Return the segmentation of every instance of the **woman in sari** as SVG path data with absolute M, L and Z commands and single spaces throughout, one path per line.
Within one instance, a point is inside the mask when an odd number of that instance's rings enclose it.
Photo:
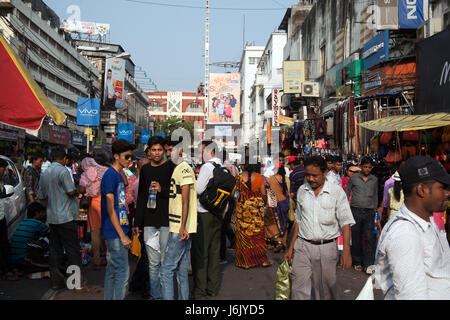
M 259 165 L 247 165 L 241 175 L 236 177 L 236 189 L 239 193 L 236 204 L 236 219 L 235 230 L 236 240 L 235 244 L 236 250 L 236 266 L 247 269 L 261 265 L 265 267 L 271 266 L 272 262 L 268 260 L 265 240 L 264 223 L 264 210 L 266 193 L 264 181 L 263 177 L 258 173 L 259 169 Z
M 92 247 L 94 264 L 92 268 L 95 269 L 99 269 L 101 265 L 100 252 L 102 246 L 101 231 L 101 199 L 100 186 L 103 175 L 108 168 L 98 164 L 93 158 L 87 157 L 82 160 L 81 165 L 83 172 L 80 179 L 80 185 L 85 196 L 91 198 L 91 199 L 88 211 L 88 221 L 92 239 L 91 243 Z
M 270 177 L 267 181 L 268 186 L 275 195 L 276 203 L 276 207 L 273 208 L 267 207 L 266 214 L 264 218 L 266 237 L 269 243 L 275 246 L 275 252 L 285 251 L 286 247 L 286 243 L 289 219 L 290 200 L 285 176 L 286 174 L 284 166 L 277 164 L 276 174 Z

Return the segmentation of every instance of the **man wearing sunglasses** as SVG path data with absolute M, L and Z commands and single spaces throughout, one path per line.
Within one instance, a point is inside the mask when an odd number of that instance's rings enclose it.
M 127 234 L 130 229 L 128 218 L 128 214 L 126 194 L 124 181 L 120 172 L 125 168 L 127 168 L 132 160 L 132 152 L 136 146 L 123 139 L 119 139 L 114 142 L 112 146 L 112 151 L 114 159 L 114 163 L 105 173 L 101 182 L 101 206 L 102 228 L 102 238 L 105 239 L 107 248 L 107 264 L 105 276 L 104 295 L 104 300 L 123 300 L 125 296 L 126 286 L 128 282 L 129 273 L 128 256 L 128 251 L 131 247 L 132 243 Z

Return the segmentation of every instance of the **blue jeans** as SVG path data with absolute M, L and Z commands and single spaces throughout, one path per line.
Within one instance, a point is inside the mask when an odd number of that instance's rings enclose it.
M 104 293 L 104 300 L 123 300 L 125 296 L 129 275 L 128 250 L 122 244 L 120 239 L 105 239 L 107 248 L 107 263 L 105 276 Z
M 180 241 L 180 234 L 170 232 L 164 258 L 161 268 L 161 276 L 162 294 L 164 300 L 174 300 L 174 293 L 173 276 L 175 272 L 177 272 L 178 292 L 178 300 L 189 300 L 189 283 L 188 276 L 189 254 L 191 246 L 191 239 Z
M 160 269 L 162 261 L 163 261 L 169 234 L 169 227 L 162 227 L 158 228 L 154 227 L 144 227 L 144 242 L 146 243 L 145 247 L 149 261 L 150 292 L 150 293 L 153 300 L 161 300 L 162 298 L 161 292 Z M 152 236 L 159 231 L 160 233 L 159 238 L 160 248 L 160 252 L 151 247 L 147 243 L 148 239 Z

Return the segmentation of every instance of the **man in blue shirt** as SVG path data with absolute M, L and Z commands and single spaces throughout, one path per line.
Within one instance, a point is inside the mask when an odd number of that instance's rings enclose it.
M 68 160 L 65 149 L 61 147 L 52 148 L 51 157 L 53 161 L 50 167 L 42 175 L 39 182 L 39 198 L 43 204 L 47 205 L 47 219 L 50 229 L 49 243 L 50 251 L 49 263 L 50 267 L 50 276 L 53 290 L 62 289 L 65 285 L 63 272 L 64 250 L 66 253 L 68 266 L 77 266 L 81 268 L 81 260 L 80 245 L 78 235 L 78 227 L 75 221 L 79 217 L 78 191 L 73 182 L 69 172 L 65 166 Z
M 107 248 L 107 263 L 105 276 L 104 293 L 104 300 L 123 300 L 125 296 L 125 292 L 129 276 L 128 251 L 131 248 L 132 242 L 127 235 L 130 229 L 128 218 L 128 213 L 125 186 L 122 176 L 120 173 L 124 168 L 128 168 L 132 158 L 132 152 L 136 146 L 123 139 L 119 139 L 114 142 L 112 146 L 112 151 L 114 158 L 114 164 L 104 173 L 101 183 L 101 208 L 102 230 L 102 238 L 105 239 Z

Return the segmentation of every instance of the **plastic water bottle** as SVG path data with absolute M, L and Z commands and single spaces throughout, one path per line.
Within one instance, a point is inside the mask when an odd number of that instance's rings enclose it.
M 149 189 L 149 193 L 147 205 L 147 208 L 154 209 L 156 208 L 156 202 L 157 190 L 156 190 L 151 187 Z

